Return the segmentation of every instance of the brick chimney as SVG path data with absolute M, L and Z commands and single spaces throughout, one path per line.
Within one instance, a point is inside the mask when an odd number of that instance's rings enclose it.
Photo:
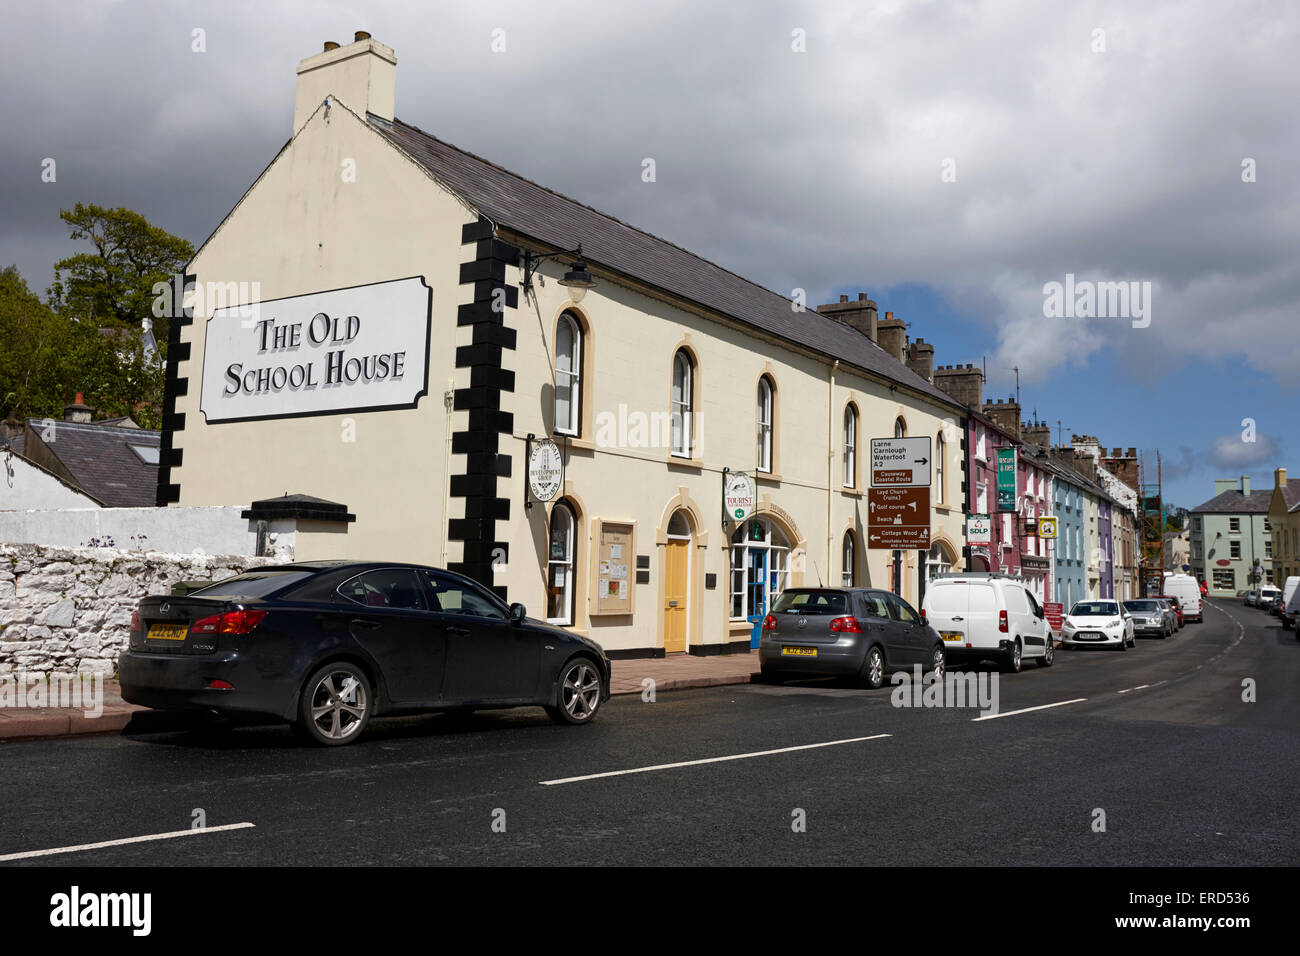
M 301 61 L 297 68 L 297 87 L 292 131 L 294 135 L 328 96 L 334 96 L 362 118 L 369 112 L 388 120 L 394 119 L 396 55 L 392 49 L 374 40 L 364 31 L 357 31 L 353 43 L 343 46 L 327 41 L 324 51 Z
M 973 409 L 979 409 L 983 403 L 982 395 L 983 375 L 981 370 L 968 363 L 964 366 L 938 366 L 933 373 L 933 384 L 962 404 Z
M 1004 431 L 1020 439 L 1021 409 L 1019 403 L 1015 401 L 1014 397 L 1009 397 L 1005 402 L 999 399 L 994 402 L 985 402 L 982 409 L 983 413 Z
M 93 409 L 84 403 L 83 393 L 76 392 L 74 403 L 64 407 L 64 421 L 78 423 L 90 423 L 93 419 Z
M 869 299 L 866 292 L 859 292 L 856 301 L 850 301 L 849 295 L 841 295 L 838 303 L 825 304 L 817 307 L 817 312 L 832 318 L 855 329 L 875 342 L 877 325 L 877 303 Z
M 893 312 L 886 312 L 885 318 L 878 323 L 877 330 L 877 344 L 897 361 L 902 363 L 904 355 L 904 346 L 906 335 L 906 323 L 902 320 L 894 317 Z
M 908 344 L 906 364 L 915 373 L 929 382 L 933 382 L 933 368 L 934 346 L 925 342 L 923 338 L 919 338 L 914 342 Z

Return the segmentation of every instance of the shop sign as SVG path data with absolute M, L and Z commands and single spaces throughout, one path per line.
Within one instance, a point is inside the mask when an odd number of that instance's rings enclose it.
M 1015 447 L 1005 447 L 996 449 L 997 495 L 997 511 L 1015 511 L 1017 492 L 1016 485 L 1017 455 Z
M 743 472 L 732 472 L 727 475 L 724 487 L 724 510 L 727 516 L 736 521 L 742 521 L 755 511 L 756 505 L 756 484 L 751 476 Z

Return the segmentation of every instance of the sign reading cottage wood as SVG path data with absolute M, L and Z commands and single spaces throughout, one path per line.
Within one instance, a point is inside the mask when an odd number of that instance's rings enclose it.
M 242 421 L 414 407 L 420 396 L 426 393 L 432 293 L 420 276 L 214 310 L 207 324 L 204 350 L 201 408 L 208 423 Z

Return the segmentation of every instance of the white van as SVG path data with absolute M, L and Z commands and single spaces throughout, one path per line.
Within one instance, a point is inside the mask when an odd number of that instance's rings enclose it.
M 1199 584 L 1195 578 L 1187 574 L 1165 572 L 1163 594 L 1177 597 L 1181 603 L 1185 622 L 1193 620 L 1203 623 L 1202 597 Z
M 1019 672 L 1024 659 L 1036 660 L 1039 666 L 1051 666 L 1054 658 L 1054 641 L 1051 627 L 1035 597 L 1024 585 L 1022 578 L 998 572 L 942 573 L 926 585 L 922 618 L 942 636 L 947 661 L 996 660 L 1009 672 Z
M 1290 576 L 1285 579 L 1283 587 L 1283 604 L 1282 623 L 1284 628 L 1296 627 L 1298 636 L 1300 634 L 1300 626 L 1296 625 L 1297 615 L 1300 611 L 1300 576 Z

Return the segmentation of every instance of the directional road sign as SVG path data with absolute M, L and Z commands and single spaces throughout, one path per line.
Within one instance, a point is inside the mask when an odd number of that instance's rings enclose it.
M 871 487 L 929 487 L 931 483 L 931 439 L 927 436 L 910 438 L 880 438 L 871 440 Z
M 891 488 L 869 488 L 868 495 L 868 547 L 879 549 L 928 549 L 930 545 L 930 488 L 901 487 Z

